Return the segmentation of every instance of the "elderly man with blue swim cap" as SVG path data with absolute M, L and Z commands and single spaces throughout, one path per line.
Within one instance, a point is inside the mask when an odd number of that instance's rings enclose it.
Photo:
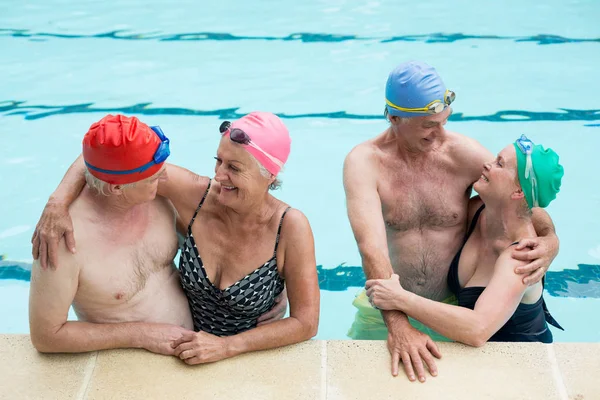
M 403 288 L 425 298 L 448 303 L 457 303 L 446 284 L 449 267 L 466 234 L 469 199 L 473 184 L 480 178 L 483 164 L 494 159 L 493 155 L 474 139 L 444 129 L 456 94 L 447 88 L 434 68 L 422 62 L 413 61 L 400 64 L 389 75 L 386 86 L 385 115 L 391 125 L 376 137 L 358 145 L 347 155 L 344 166 L 344 181 L 349 219 L 361 254 L 363 268 L 368 279 L 386 279 L 397 273 Z M 448 340 L 399 311 L 383 311 L 373 308 L 363 290 L 352 303 L 358 310 L 349 334 L 353 339 L 386 339 L 392 358 L 392 374 L 397 376 L 400 359 L 410 380 L 425 381 L 425 363 L 432 376 L 438 375 L 434 359 L 442 356 L 433 340 Z M 523 275 L 524 284 L 533 284 L 539 281 L 558 252 L 558 242 L 551 219 L 545 211 L 534 207 L 532 219 L 538 238 L 523 238 L 513 253 L 513 258 L 532 261 L 514 271 Z

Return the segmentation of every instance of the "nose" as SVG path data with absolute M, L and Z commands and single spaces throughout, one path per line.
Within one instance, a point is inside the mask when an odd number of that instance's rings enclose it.
M 484 169 L 488 171 L 491 170 L 491 162 L 488 162 L 483 164 Z
M 217 163 L 217 165 L 215 167 L 215 175 L 214 179 L 218 182 L 222 182 L 226 180 L 227 178 L 225 168 L 223 164 L 221 163 L 222 164 Z

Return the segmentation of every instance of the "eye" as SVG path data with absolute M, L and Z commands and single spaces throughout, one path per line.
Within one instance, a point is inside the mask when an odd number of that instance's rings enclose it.
M 217 162 L 217 164 L 220 164 L 222 162 L 221 159 L 217 158 L 219 157 L 214 157 L 214 158 Z
M 229 167 L 229 168 L 235 172 L 239 172 L 240 170 L 234 166 L 230 164 Z
M 500 167 L 502 167 L 502 165 L 499 159 L 497 161 L 496 159 L 496 164 Z

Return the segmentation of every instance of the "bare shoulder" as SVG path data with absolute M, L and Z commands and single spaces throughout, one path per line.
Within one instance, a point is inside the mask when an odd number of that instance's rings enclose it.
M 373 140 L 370 140 L 359 144 L 353 148 L 345 158 L 344 166 L 346 167 L 361 166 L 374 165 L 377 159 L 378 149 Z
M 297 209 L 291 207 L 285 212 L 285 216 L 283 219 L 281 227 L 282 235 L 285 230 L 285 235 L 289 237 L 289 235 L 297 238 L 308 235 L 312 236 L 312 230 L 308 219 L 303 212 Z
M 447 131 L 450 145 L 449 147 L 451 152 L 456 158 L 466 160 L 466 161 L 474 159 L 481 160 L 485 159 L 489 161 L 489 156 L 493 157 L 491 152 L 485 148 L 482 144 L 475 139 L 459 133 Z

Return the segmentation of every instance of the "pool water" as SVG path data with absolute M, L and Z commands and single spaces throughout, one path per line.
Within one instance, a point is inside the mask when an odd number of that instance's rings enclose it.
M 322 299 L 319 339 L 344 339 L 354 317 L 353 298 L 364 283 L 358 251 L 347 219 L 342 182 L 342 160 L 355 145 L 384 131 L 384 87 L 389 71 L 400 62 L 416 58 L 435 66 L 457 98 L 447 128 L 473 137 L 495 153 L 522 133 L 558 151 L 566 171 L 560 194 L 547 210 L 554 220 L 562 247 L 548 274 L 545 297 L 550 310 L 566 331 L 552 330 L 556 341 L 600 341 L 600 318 L 592 318 L 600 307 L 600 190 L 596 161 L 600 138 L 600 80 L 596 77 L 600 58 L 600 1 L 553 1 L 530 3 L 513 0 L 493 3 L 338 0 L 223 2 L 108 0 L 103 2 L 29 1 L 4 0 L 0 5 L 0 188 L 0 255 L 0 332 L 27 333 L 28 271 L 31 263 L 30 238 L 46 200 L 81 149 L 81 139 L 90 124 L 109 112 L 136 115 L 149 125 L 159 125 L 172 140 L 170 161 L 205 175 L 212 175 L 220 122 L 257 110 L 271 111 L 283 118 L 293 138 L 292 153 L 282 177 L 284 185 L 275 195 L 306 213 L 314 230 Z

